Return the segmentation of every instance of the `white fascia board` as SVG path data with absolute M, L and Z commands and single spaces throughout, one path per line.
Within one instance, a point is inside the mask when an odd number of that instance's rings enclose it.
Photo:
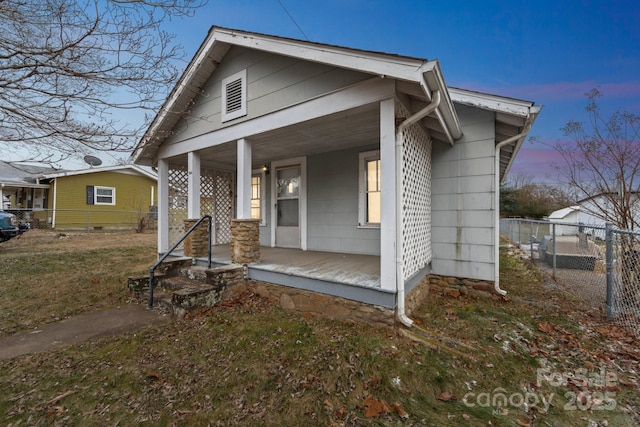
M 471 106 L 483 109 L 515 115 L 521 117 L 526 117 L 532 112 L 533 103 L 528 101 L 521 100 L 476 92 L 455 88 L 448 88 L 453 102 Z
M 450 140 L 451 144 L 462 136 L 462 131 L 459 119 L 456 112 L 440 66 L 438 61 L 434 60 L 424 64 L 420 71 L 422 74 L 422 87 L 426 82 L 427 88 L 423 87 L 424 92 L 429 92 L 435 90 L 439 90 L 441 99 L 440 104 L 436 111 L 436 113 L 444 128 L 448 129 L 447 136 Z M 427 98 L 430 102 L 432 94 L 428 93 Z
M 332 114 L 390 98 L 395 96 L 395 84 L 393 80 L 387 79 L 373 78 L 348 87 L 272 113 L 230 126 L 177 143 L 161 146 L 158 152 L 158 158 L 168 158 L 226 143 L 244 138 L 250 139 L 254 135 Z
M 415 58 L 401 57 L 392 55 L 302 41 L 239 31 L 221 28 L 214 28 L 211 35 L 216 40 L 235 45 L 310 61 L 382 76 L 412 81 L 416 81 L 417 72 L 427 61 Z
M 178 101 L 189 87 L 189 83 L 199 71 L 202 65 L 213 49 L 216 40 L 212 31 L 201 46 L 196 54 L 183 73 L 175 87 L 172 91 L 149 127 L 132 153 L 131 158 L 135 162 L 142 157 L 148 149 L 154 145 L 147 143 L 161 128 L 168 113 L 173 110 Z M 224 56 L 228 48 L 223 50 L 220 56 Z

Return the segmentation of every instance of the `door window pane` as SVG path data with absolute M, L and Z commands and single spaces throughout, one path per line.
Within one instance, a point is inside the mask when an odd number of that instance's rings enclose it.
M 299 218 L 299 208 L 298 199 L 286 199 L 278 201 L 277 211 L 277 226 L 298 226 Z

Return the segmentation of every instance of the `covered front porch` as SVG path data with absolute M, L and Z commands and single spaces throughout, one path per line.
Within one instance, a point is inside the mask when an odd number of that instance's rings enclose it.
M 364 302 L 392 309 L 395 305 L 395 291 L 381 289 L 380 268 L 380 256 L 329 252 L 260 246 L 260 262 L 247 264 L 249 279 L 272 283 Z M 229 245 L 212 245 L 212 266 L 222 266 L 232 264 Z M 197 257 L 195 263 L 204 265 L 208 262 L 205 257 Z

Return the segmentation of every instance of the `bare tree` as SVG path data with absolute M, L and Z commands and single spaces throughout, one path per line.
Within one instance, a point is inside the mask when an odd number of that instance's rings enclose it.
M 563 163 L 556 166 L 559 174 L 581 199 L 590 199 L 590 213 L 621 228 L 632 230 L 639 226 L 635 214 L 640 213 L 639 191 L 640 187 L 640 117 L 628 112 L 616 111 L 608 117 L 603 117 L 597 100 L 602 96 L 599 90 L 593 89 L 587 95 L 588 102 L 585 108 L 588 114 L 588 122 L 569 121 L 563 129 L 564 135 L 570 137 L 571 142 L 566 144 L 558 143 L 554 147 L 563 159 Z
M 147 124 L 150 112 L 158 108 L 177 78 L 184 56 L 183 48 L 174 42 L 174 36 L 163 30 L 163 22 L 175 17 L 190 16 L 208 0 L 1 0 L 0 5 L 0 148 L 6 153 L 26 152 L 29 159 L 54 162 L 93 151 L 130 151 Z M 132 116 L 138 118 L 131 123 L 126 122 Z

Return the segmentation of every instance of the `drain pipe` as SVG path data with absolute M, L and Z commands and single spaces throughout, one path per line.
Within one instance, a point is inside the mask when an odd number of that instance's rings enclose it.
M 395 153 L 396 175 L 395 179 L 396 187 L 395 198 L 396 208 L 396 279 L 397 301 L 397 316 L 400 322 L 410 328 L 414 322 L 406 315 L 405 308 L 405 299 L 404 276 L 403 262 L 402 207 L 402 172 L 403 150 L 403 143 L 402 134 L 405 129 L 423 118 L 437 109 L 440 103 L 440 92 L 436 89 L 432 94 L 431 102 L 425 107 L 416 113 L 404 120 L 397 128 L 395 140 Z
M 522 132 L 507 139 L 497 144 L 495 150 L 495 179 L 494 204 L 495 208 L 494 239 L 495 243 L 494 248 L 494 291 L 503 296 L 507 294 L 507 292 L 500 288 L 499 279 L 499 249 L 500 229 L 499 200 L 500 194 L 499 190 L 500 184 L 500 149 L 504 146 L 518 140 L 527 134 L 531 126 L 530 122 Z M 525 123 L 529 122 L 530 115 L 527 115 Z

